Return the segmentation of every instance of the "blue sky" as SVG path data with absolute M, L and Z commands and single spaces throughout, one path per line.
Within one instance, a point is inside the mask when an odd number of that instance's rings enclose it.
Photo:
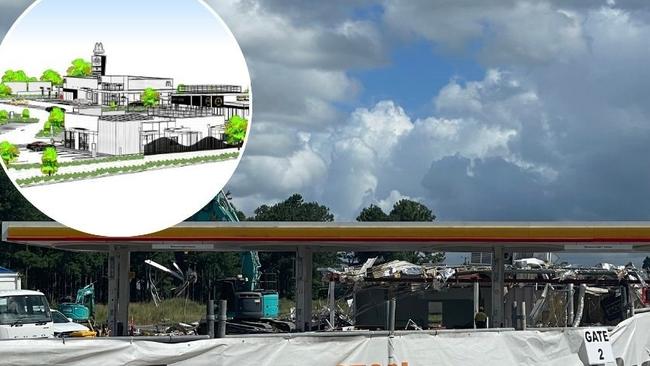
M 383 100 L 393 100 L 410 112 L 411 116 L 417 118 L 429 116 L 434 112 L 433 96 L 453 78 L 461 81 L 481 78 L 485 72 L 485 68 L 480 65 L 467 52 L 457 55 L 436 51 L 428 41 L 418 39 L 397 44 L 390 52 L 387 65 L 365 70 L 352 70 L 348 75 L 359 80 L 363 86 L 359 100 L 362 105 L 371 105 Z

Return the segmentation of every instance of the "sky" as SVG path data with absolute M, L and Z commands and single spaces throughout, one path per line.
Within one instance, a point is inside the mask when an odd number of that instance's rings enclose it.
M 650 220 L 649 96 L 650 3 L 642 0 L 617 1 L 501 0 L 412 1 L 333 0 L 326 2 L 306 2 L 294 0 L 207 0 L 231 29 L 243 51 L 251 74 L 255 104 L 250 142 L 239 167 L 228 185 L 237 207 L 249 214 L 259 205 L 276 203 L 295 192 L 330 207 L 338 221 L 354 220 L 362 208 L 373 203 L 387 210 L 400 198 L 415 199 L 431 208 L 440 220 Z M 19 10 L 22 1 L 0 0 L 3 27 Z M 600 258 L 581 256 L 586 263 L 598 263 Z M 620 263 L 632 257 L 608 256 Z

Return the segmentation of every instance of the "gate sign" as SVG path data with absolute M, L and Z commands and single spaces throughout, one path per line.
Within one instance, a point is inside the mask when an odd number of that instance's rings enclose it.
M 593 365 L 615 363 L 608 331 L 606 328 L 589 328 L 583 331 L 583 339 L 587 355 L 589 365 Z

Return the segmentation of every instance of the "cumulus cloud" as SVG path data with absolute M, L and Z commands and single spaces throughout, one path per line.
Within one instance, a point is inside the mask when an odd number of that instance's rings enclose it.
M 645 150 L 650 137 L 648 118 L 648 96 L 643 91 L 650 77 L 644 63 L 650 51 L 641 45 L 650 34 L 647 21 L 627 10 L 603 4 L 589 6 L 577 3 L 572 8 L 563 8 L 556 3 L 496 5 L 481 18 L 464 17 L 465 24 L 456 24 L 452 36 L 443 32 L 445 23 L 430 22 L 419 24 L 399 23 L 430 40 L 433 46 L 452 47 L 455 41 L 466 45 L 477 39 L 486 41 L 477 57 L 488 66 L 482 79 L 465 81 L 452 77 L 448 84 L 432 95 L 433 114 L 416 119 L 390 99 L 355 110 L 334 127 L 320 131 L 307 143 L 322 160 L 325 173 L 302 189 L 334 209 L 338 219 L 353 219 L 362 207 L 372 203 L 388 206 L 399 197 L 414 197 L 431 206 L 440 219 L 542 220 L 547 219 L 642 219 L 648 217 L 648 206 L 639 202 L 650 202 L 649 171 Z M 386 21 L 390 23 L 391 11 L 419 13 L 424 19 L 426 12 L 412 8 L 426 4 L 392 2 L 386 5 Z M 547 32 L 531 31 L 521 22 L 512 23 L 512 18 L 524 15 L 546 24 Z M 445 7 L 438 8 L 439 17 L 454 17 L 453 5 L 450 14 Z M 534 51 L 520 46 L 528 41 L 540 46 Z M 486 34 L 477 26 L 490 23 L 493 31 Z M 500 57 L 487 57 L 498 50 Z

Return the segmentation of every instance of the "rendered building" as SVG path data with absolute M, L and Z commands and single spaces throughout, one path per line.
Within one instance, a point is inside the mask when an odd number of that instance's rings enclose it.
M 68 101 L 83 100 L 90 104 L 94 104 L 107 106 L 112 105 L 124 106 L 134 102 L 138 102 L 143 91 L 147 88 L 152 88 L 160 93 L 161 104 L 169 100 L 171 93 L 175 91 L 172 78 L 153 77 L 124 75 L 106 75 L 106 58 L 102 43 L 96 43 L 92 58 L 92 76 L 84 77 L 65 77 L 62 89 L 62 99 Z
M 47 81 L 30 81 L 28 82 L 5 82 L 4 84 L 10 88 L 13 95 L 21 96 L 23 95 L 46 96 L 50 96 L 52 92 L 52 86 L 51 82 Z
M 96 43 L 92 61 L 92 77 L 66 77 L 62 91 L 63 99 L 69 101 L 85 100 L 88 106 L 81 109 L 74 118 L 78 123 L 66 127 L 64 134 L 64 146 L 71 149 L 89 151 L 94 154 L 113 155 L 142 154 L 146 155 L 232 148 L 237 146 L 227 145 L 224 141 L 225 121 L 236 114 L 247 119 L 249 115 L 248 93 L 242 91 L 242 87 L 237 85 L 180 85 L 174 90 L 172 78 L 163 78 L 122 75 L 105 75 L 107 61 L 102 43 Z M 134 102 L 139 102 L 145 88 L 152 88 L 161 94 L 158 105 L 144 109 L 135 108 L 141 112 L 135 114 L 131 108 Z M 95 106 L 127 106 L 126 111 L 122 108 L 115 109 L 99 108 Z M 83 117 L 86 121 L 78 122 Z

